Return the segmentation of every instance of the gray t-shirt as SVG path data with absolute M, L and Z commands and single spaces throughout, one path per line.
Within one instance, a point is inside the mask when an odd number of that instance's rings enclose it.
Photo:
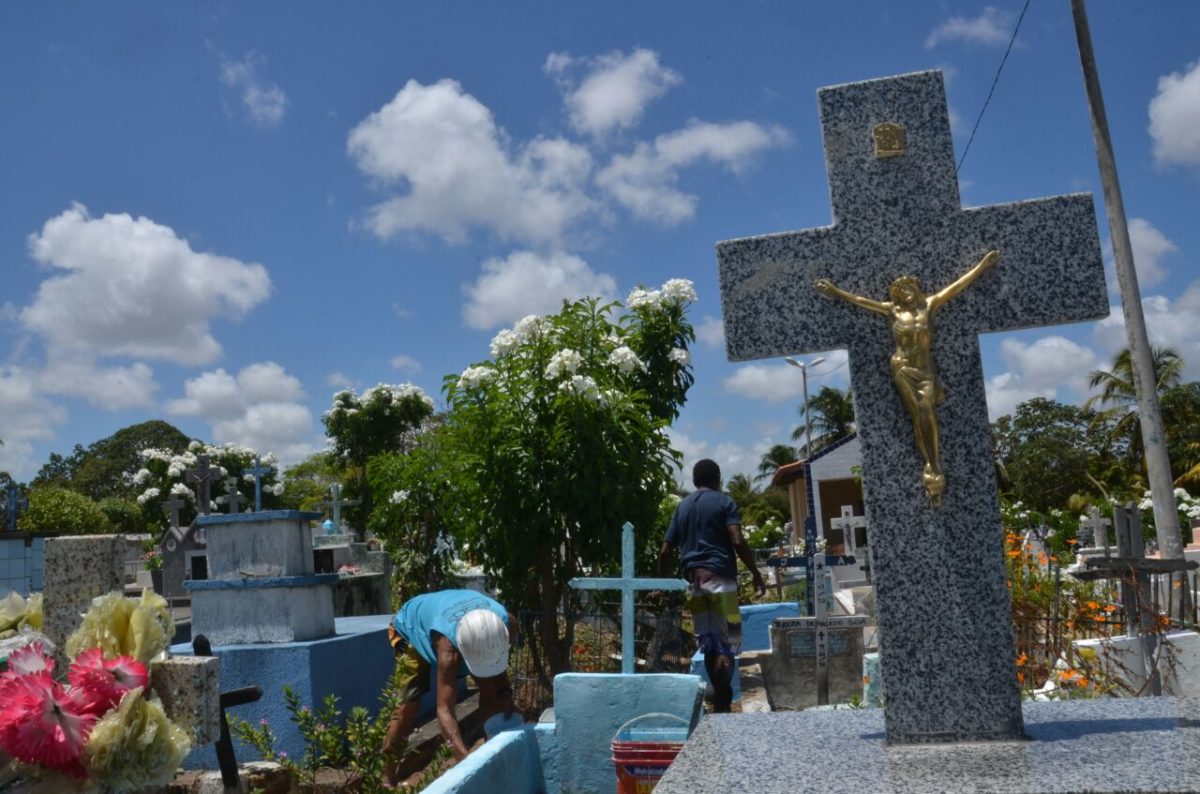
M 735 502 L 723 492 L 700 487 L 684 498 L 677 507 L 670 523 L 665 539 L 667 543 L 680 547 L 682 566 L 685 572 L 698 568 L 704 568 L 729 578 L 737 578 L 736 558 L 727 527 L 741 524 L 740 514 Z

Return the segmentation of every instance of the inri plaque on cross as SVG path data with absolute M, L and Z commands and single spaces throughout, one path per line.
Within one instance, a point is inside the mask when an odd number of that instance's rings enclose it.
M 1092 199 L 1081 194 L 965 209 L 961 205 L 941 73 L 925 72 L 821 89 L 819 102 L 834 218 L 833 226 L 724 242 L 717 245 L 728 356 L 733 361 L 847 348 L 863 457 L 864 494 L 874 560 L 889 743 L 1018 738 L 1024 734 L 978 333 L 1104 318 L 1109 311 Z

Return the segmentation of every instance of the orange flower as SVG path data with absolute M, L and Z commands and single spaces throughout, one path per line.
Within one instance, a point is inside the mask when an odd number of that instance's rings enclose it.
M 1092 611 L 1099 610 L 1100 606 L 1097 602 L 1093 601 L 1087 601 L 1085 607 L 1089 610 L 1094 610 Z
M 1013 549 L 1006 552 L 1006 556 L 1013 558 L 1017 557 L 1021 555 L 1021 551 L 1018 549 Z
M 871 677 L 866 675 L 865 674 L 862 678 L 862 684 L 865 686 L 869 685 L 871 681 Z
M 1023 653 L 1017 657 L 1016 664 L 1019 666 L 1024 666 L 1028 661 L 1028 656 Z
M 1078 540 L 1073 538 L 1071 539 L 1067 539 L 1066 543 L 1067 542 L 1070 545 L 1074 545 L 1078 544 Z
M 1043 566 L 1048 564 L 1048 555 L 1044 551 L 1038 553 L 1038 563 Z
M 1104 607 L 1104 611 L 1111 614 L 1116 611 L 1117 607 L 1115 605 L 1109 604 Z

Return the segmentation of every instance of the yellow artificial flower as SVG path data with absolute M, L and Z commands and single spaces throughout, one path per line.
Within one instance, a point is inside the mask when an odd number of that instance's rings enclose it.
M 135 791 L 150 786 L 167 784 L 172 780 L 177 769 L 192 746 L 187 732 L 170 720 L 157 699 L 146 699 L 144 688 L 135 688 L 125 694 L 117 708 L 112 710 L 95 724 L 84 747 L 88 775 L 111 791 Z
M 0 600 L 0 640 L 7 639 L 16 635 L 26 626 L 34 630 L 40 630 L 42 625 L 42 594 L 31 595 L 28 599 L 24 599 L 17 592 L 10 592 L 6 597 Z
M 142 662 L 148 662 L 165 652 L 174 633 L 174 625 L 165 599 L 149 590 L 144 590 L 140 602 L 135 602 L 122 594 L 114 592 L 96 598 L 79 628 L 67 640 L 66 649 L 68 656 L 73 659 L 85 650 L 100 647 L 105 658 L 109 659 L 124 655 L 133 657 Z

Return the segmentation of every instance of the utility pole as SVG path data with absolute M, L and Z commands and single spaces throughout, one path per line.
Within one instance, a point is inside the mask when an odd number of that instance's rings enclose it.
M 1114 255 L 1115 270 L 1119 286 L 1131 361 L 1160 555 L 1165 559 L 1178 559 L 1184 556 L 1169 459 L 1166 446 L 1155 376 L 1121 192 L 1091 39 L 1084 0 L 1071 0 L 1072 9 L 1105 203 Z M 1181 611 L 1188 598 L 1188 589 L 1183 579 Z M 1178 584 L 1177 576 L 1172 576 L 1174 586 Z

